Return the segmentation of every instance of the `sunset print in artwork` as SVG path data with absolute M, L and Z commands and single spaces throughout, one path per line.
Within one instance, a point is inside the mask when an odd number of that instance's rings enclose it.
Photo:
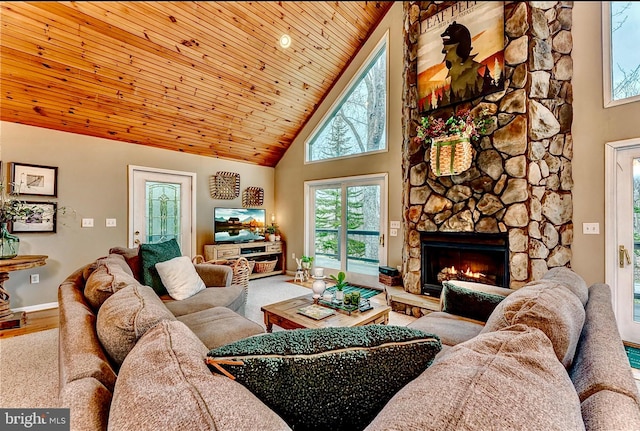
M 419 111 L 425 112 L 502 90 L 504 85 L 504 2 L 480 1 L 457 2 L 457 3 L 421 21 L 417 69 L 418 79 Z

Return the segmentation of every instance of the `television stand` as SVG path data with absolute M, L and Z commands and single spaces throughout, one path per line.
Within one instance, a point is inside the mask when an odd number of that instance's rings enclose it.
M 263 242 L 233 243 L 213 244 L 204 245 L 204 257 L 206 261 L 213 261 L 235 259 L 243 257 L 248 260 L 257 261 L 272 260 L 277 257 L 278 261 L 273 271 L 262 273 L 254 273 L 250 274 L 249 279 L 255 279 L 275 275 L 284 274 L 286 270 L 286 262 L 285 241 L 265 241 Z

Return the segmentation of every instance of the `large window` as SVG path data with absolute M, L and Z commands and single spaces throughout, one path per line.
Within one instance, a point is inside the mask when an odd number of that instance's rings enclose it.
M 637 45 L 640 38 L 640 3 L 629 1 L 614 1 L 610 2 L 603 2 L 603 58 L 604 95 L 605 107 L 636 101 L 640 101 L 640 50 Z
M 387 149 L 387 91 L 388 87 L 387 58 L 387 36 L 385 35 L 368 60 L 329 112 L 322 120 L 312 134 L 306 145 L 306 162 L 311 162 L 352 156 L 367 153 L 382 151 Z

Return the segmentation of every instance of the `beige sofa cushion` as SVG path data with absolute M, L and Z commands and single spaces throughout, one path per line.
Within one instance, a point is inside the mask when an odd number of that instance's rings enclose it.
M 216 307 L 177 317 L 183 323 L 204 343 L 207 348 L 212 349 L 251 336 L 264 333 L 265 331 L 261 325 L 238 314 L 224 307 Z
M 242 308 L 246 300 L 245 292 L 243 287 L 238 285 L 232 285 L 228 287 L 209 287 L 186 299 L 178 301 L 174 300 L 168 295 L 163 295 L 162 298 L 167 308 L 177 317 L 215 307 L 225 307 L 230 309 L 236 311 Z
M 106 299 L 119 290 L 131 284 L 139 285 L 140 283 L 134 278 L 130 269 L 121 255 L 113 255 L 107 258 L 99 260 L 96 268 L 89 276 L 86 282 L 84 292 L 86 298 L 93 310 L 97 312 Z
M 223 376 L 212 374 L 205 363 L 207 348 L 183 323 L 175 321 L 163 321 L 145 334 L 127 357 L 121 367 L 111 406 L 109 428 L 114 431 L 123 430 L 170 430 L 175 431 L 210 430 L 225 431 L 248 430 L 290 430 L 286 423 L 242 385 Z
M 176 320 L 150 286 L 130 285 L 115 293 L 105 301 L 98 312 L 96 328 L 99 339 L 107 353 L 116 364 L 120 365 L 138 340 L 151 328 L 163 320 Z
M 578 298 L 562 284 L 547 280 L 542 280 L 529 283 L 500 302 L 491 315 L 481 333 L 491 332 L 517 324 L 522 324 L 542 330 L 552 342 L 554 349 L 559 360 L 567 367 L 572 363 L 585 318 L 584 307 Z
M 586 430 L 600 430 L 604 431 L 613 430 L 640 430 L 640 407 L 634 399 L 616 391 L 606 390 L 601 390 L 583 401 L 581 407 Z
M 469 341 L 450 348 L 424 372 L 398 392 L 365 430 L 371 431 L 378 430 L 491 430 L 584 430 L 578 397 L 564 368 L 557 359 L 550 341 L 540 330 L 521 325 L 499 331 L 482 334 Z

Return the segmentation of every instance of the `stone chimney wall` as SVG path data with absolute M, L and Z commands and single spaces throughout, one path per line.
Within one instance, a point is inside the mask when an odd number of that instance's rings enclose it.
M 481 105 L 492 114 L 492 125 L 485 136 L 474 142 L 474 160 L 470 169 L 458 175 L 438 177 L 432 173 L 429 164 L 429 144 L 416 144 L 413 139 L 422 113 L 418 112 L 417 73 L 417 58 L 420 21 L 456 2 L 404 2 L 405 70 L 404 74 L 403 151 L 403 206 L 404 214 L 403 277 L 405 291 L 419 295 L 421 265 L 420 232 L 509 232 L 510 287 L 517 288 L 532 280 L 539 279 L 549 268 L 570 265 L 573 234 L 572 175 L 572 57 L 572 2 L 531 1 L 505 3 L 505 90 L 464 103 L 469 109 Z M 448 115 L 457 107 L 444 107 Z

